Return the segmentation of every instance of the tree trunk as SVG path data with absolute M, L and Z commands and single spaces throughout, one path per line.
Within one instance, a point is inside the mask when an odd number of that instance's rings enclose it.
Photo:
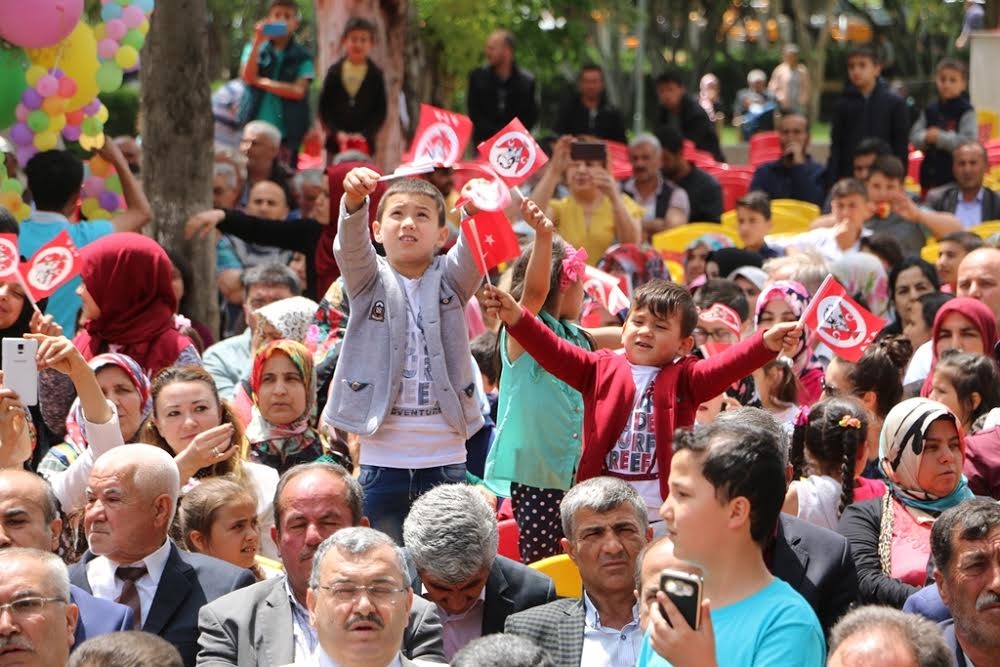
M 213 121 L 210 106 L 206 0 L 171 0 L 159 3 L 152 17 L 148 40 L 142 57 L 141 80 L 141 131 L 143 142 L 142 173 L 145 191 L 153 211 L 153 236 L 163 247 L 189 258 L 195 278 L 194 284 L 186 287 L 193 292 L 191 297 L 192 317 L 203 322 L 215 332 L 218 328 L 218 315 L 214 244 L 206 242 L 185 242 L 183 232 L 185 222 L 193 214 L 211 207 Z
M 377 149 L 375 160 L 385 170 L 393 169 L 398 164 L 405 147 L 400 124 L 399 102 L 405 74 L 404 56 L 406 52 L 407 0 L 315 0 L 315 18 L 317 34 L 317 77 L 323 77 L 329 67 L 341 57 L 340 43 L 343 29 L 349 17 L 361 16 L 370 20 L 376 25 L 378 35 L 370 58 L 383 70 L 387 88 L 387 118 L 376 139 Z
M 819 33 L 818 38 L 814 39 L 809 27 L 810 8 L 805 0 L 792 0 L 795 17 L 797 44 L 800 49 L 801 58 L 809 73 L 811 85 L 811 91 L 808 110 L 810 119 L 814 122 L 818 119 L 822 91 L 825 83 L 825 65 L 830 34 L 829 29 L 833 19 L 833 10 L 838 0 L 823 0 L 822 8 L 816 8 L 816 13 L 821 13 L 827 18 Z

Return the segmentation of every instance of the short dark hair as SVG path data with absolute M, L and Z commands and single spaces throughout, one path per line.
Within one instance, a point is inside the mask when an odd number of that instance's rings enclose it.
M 656 86 L 669 83 L 674 83 L 682 87 L 686 86 L 684 74 L 679 70 L 675 68 L 668 68 L 656 77 L 655 82 Z
M 682 134 L 675 128 L 667 126 L 661 126 L 656 129 L 655 134 L 661 145 L 663 151 L 667 151 L 673 154 L 680 154 L 683 150 L 683 143 L 684 139 Z
M 500 366 L 497 351 L 498 335 L 490 329 L 475 338 L 470 342 L 470 349 L 480 371 L 488 381 L 495 384 L 499 380 Z
M 855 44 L 848 52 L 846 60 L 849 64 L 851 58 L 859 57 L 868 58 L 874 65 L 881 65 L 882 63 L 881 59 L 876 49 L 867 44 Z
M 152 664 L 161 667 L 183 667 L 183 661 L 179 652 L 171 643 L 154 634 L 135 630 L 129 630 L 100 635 L 90 638 L 75 648 L 68 663 L 68 667 L 147 667 Z
M 955 297 L 954 295 L 942 292 L 931 292 L 920 296 L 916 299 L 921 305 L 921 316 L 928 330 L 931 330 L 938 311 L 943 305 Z
M 966 253 L 968 253 L 985 245 L 985 241 L 979 236 L 972 232 L 962 230 L 949 233 L 941 238 L 938 243 L 953 242 L 962 246 Z
M 811 130 L 811 120 L 807 113 L 801 111 L 783 110 L 778 121 L 778 126 L 785 119 L 799 117 L 805 120 L 807 133 Z
M 943 70 L 949 69 L 958 72 L 963 78 L 968 79 L 968 68 L 966 64 L 960 60 L 950 57 L 946 57 L 939 61 L 935 69 L 935 74 L 939 73 Z
M 972 354 L 950 349 L 941 354 L 933 373 L 943 373 L 948 377 L 955 390 L 957 399 L 968 414 L 967 421 L 970 425 L 994 408 L 1000 406 L 1000 373 L 994 360 L 991 355 Z M 980 401 L 978 406 L 972 405 L 972 392 L 979 393 Z
M 68 151 L 51 150 L 38 153 L 30 159 L 24 169 L 28 182 L 28 188 L 39 211 L 60 211 L 78 195 L 84 178 L 84 169 L 81 160 Z
M 852 153 L 852 158 L 864 155 L 875 154 L 876 156 L 883 155 L 888 155 L 892 154 L 892 147 L 884 140 L 877 137 L 865 137 L 858 142 Z
M 689 337 L 697 324 L 698 316 L 698 310 L 691 295 L 688 290 L 678 284 L 659 279 L 653 279 L 641 286 L 634 292 L 630 308 L 630 312 L 644 307 L 657 318 L 668 318 L 675 313 L 680 313 L 680 329 L 681 337 Z
M 904 179 L 906 172 L 900 159 L 894 155 L 881 155 L 876 158 L 871 167 L 869 173 L 868 178 L 878 173 L 882 174 L 885 178 L 902 181 Z
M 761 190 L 754 190 L 739 198 L 736 202 L 736 208 L 747 208 L 760 214 L 767 220 L 770 220 L 772 216 L 771 207 L 771 200 L 767 193 Z
M 942 572 L 946 572 L 952 559 L 955 538 L 968 541 L 982 540 L 994 529 L 1000 526 L 1000 505 L 994 499 L 974 498 L 965 501 L 943 512 L 933 524 L 930 537 L 932 557 L 936 568 Z
M 887 233 L 881 233 L 868 236 L 864 236 L 859 239 L 859 245 L 860 249 L 869 251 L 890 267 L 900 262 L 904 257 L 902 249 L 896 238 Z
M 675 454 L 687 450 L 700 458 L 701 473 L 715 489 L 716 498 L 723 503 L 738 497 L 745 497 L 750 503 L 750 535 L 755 542 L 763 547 L 768 541 L 777 522 L 785 496 L 785 461 L 780 452 L 780 443 L 777 435 L 755 425 L 729 423 L 725 421 L 710 424 L 696 431 L 677 430 L 672 447 Z
M 355 16 L 348 19 L 341 36 L 341 41 L 347 38 L 350 33 L 356 31 L 364 31 L 369 33 L 373 42 L 377 36 L 377 29 L 374 23 L 362 17 Z
M 602 67 L 596 63 L 591 61 L 588 61 L 583 64 L 580 69 L 580 77 L 584 73 L 590 71 L 596 71 L 600 73 L 603 79 L 604 73 Z
M 380 198 L 376 214 L 376 220 L 381 222 L 385 207 L 392 196 L 401 195 L 420 195 L 430 197 L 435 203 L 439 216 L 439 227 L 444 227 L 446 223 L 445 208 L 445 203 L 442 195 L 438 189 L 426 180 L 417 178 L 402 178 L 394 181 Z
M 936 270 L 933 265 L 919 257 L 913 256 L 907 256 L 900 262 L 892 266 L 889 272 L 888 278 L 889 296 L 894 305 L 895 299 L 895 290 L 896 284 L 901 273 L 910 268 L 917 267 L 931 284 L 936 292 L 940 289 L 940 282 Z M 897 314 L 902 317 L 902 313 Z
M 715 303 L 720 303 L 734 310 L 740 318 L 741 324 L 749 319 L 749 304 L 744 293 L 734 281 L 722 278 L 712 278 L 699 288 L 693 296 L 694 303 L 699 308 L 705 309 L 710 307 Z
M 281 517 L 282 509 L 281 498 L 285 487 L 295 478 L 305 473 L 317 470 L 326 472 L 341 478 L 345 482 L 346 492 L 345 500 L 351 512 L 352 526 L 358 526 L 363 515 L 363 491 L 359 483 L 348 470 L 337 464 L 325 462 L 312 462 L 296 465 L 286 471 L 281 476 L 274 492 L 273 505 L 275 526 L 277 531 L 281 533 Z
M 513 51 L 516 49 L 517 41 L 515 35 L 510 31 L 506 29 L 498 29 L 492 33 L 501 36 L 506 46 Z
M 555 664 L 547 652 L 527 638 L 512 634 L 491 634 L 473 640 L 467 644 L 452 657 L 451 667 L 554 667 Z
M 269 12 L 276 7 L 287 7 L 285 8 L 295 9 L 297 17 L 300 13 L 300 8 L 296 0 L 271 0 L 268 6 L 268 12 Z
M 295 273 L 285 265 L 277 263 L 269 263 L 252 267 L 244 271 L 241 276 L 245 296 L 247 295 L 251 287 L 262 285 L 271 287 L 280 286 L 287 286 L 293 296 L 301 295 L 301 285 Z
M 831 201 L 837 199 L 844 198 L 855 195 L 858 195 L 868 201 L 868 195 L 867 190 L 863 182 L 857 179 L 851 178 L 845 178 L 836 182 L 830 190 L 830 197 Z

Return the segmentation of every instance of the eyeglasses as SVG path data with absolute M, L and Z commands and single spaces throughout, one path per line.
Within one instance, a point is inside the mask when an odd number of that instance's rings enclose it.
M 30 597 L 26 598 L 22 598 L 6 604 L 0 604 L 0 617 L 5 611 L 9 611 L 13 617 L 21 618 L 38 613 L 46 604 L 58 602 L 62 603 L 66 603 L 65 599 L 57 597 Z
M 699 327 L 692 330 L 692 335 L 697 345 L 703 345 L 710 338 L 720 343 L 733 343 L 737 342 L 737 337 L 731 330 L 723 329 L 709 330 Z
M 337 584 L 328 586 L 320 586 L 318 587 L 328 591 L 337 602 L 353 602 L 359 600 L 363 592 L 371 602 L 378 603 L 393 602 L 396 595 L 408 589 L 404 587 L 395 587 L 385 584 L 377 584 L 369 586 L 365 586 L 350 584 Z

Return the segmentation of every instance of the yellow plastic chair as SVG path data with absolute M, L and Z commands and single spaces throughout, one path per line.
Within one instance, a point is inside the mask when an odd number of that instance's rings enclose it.
M 921 249 L 920 255 L 922 259 L 934 265 L 938 258 L 940 250 L 939 245 L 936 241 L 930 241 Z
M 967 231 L 973 232 L 985 240 L 990 236 L 996 233 L 1000 233 L 1000 220 L 990 220 L 969 228 Z
M 683 285 L 685 273 L 684 266 L 679 262 L 672 260 L 666 259 L 664 260 L 670 276 L 673 282 Z
M 991 109 L 980 108 L 976 110 L 977 122 L 979 130 L 979 140 L 984 143 L 990 139 L 997 138 L 1000 134 L 1000 115 L 995 111 Z
M 582 580 L 576 565 L 567 555 L 563 554 L 543 559 L 528 566 L 548 576 L 553 580 L 557 595 L 567 598 L 580 598 L 582 594 Z
M 772 234 L 801 233 L 809 230 L 809 225 L 815 217 L 810 218 L 809 214 L 797 209 L 772 208 Z M 738 236 L 738 228 L 736 210 L 723 212 L 721 219 L 722 227 Z
M 819 216 L 821 212 L 820 207 L 811 202 L 792 199 L 776 199 L 771 202 L 772 213 L 777 210 L 786 211 L 799 214 L 804 217 L 810 222 Z
M 690 243 L 699 237 L 708 234 L 718 234 L 728 237 L 736 247 L 742 246 L 739 236 L 734 230 L 715 223 L 694 222 L 654 234 L 652 238 L 652 245 L 658 252 L 676 255 L 684 253 Z

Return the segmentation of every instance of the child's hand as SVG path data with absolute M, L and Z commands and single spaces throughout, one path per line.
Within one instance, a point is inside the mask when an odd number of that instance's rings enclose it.
M 348 172 L 343 182 L 345 197 L 345 205 L 348 213 L 354 213 L 363 205 L 365 198 L 374 192 L 378 184 L 379 174 L 371 169 L 364 167 L 357 167 Z
M 910 197 L 904 193 L 900 193 L 893 202 L 893 210 L 900 216 L 908 221 L 918 223 L 920 216 L 920 210 Z
M 803 326 L 798 322 L 783 322 L 774 325 L 765 332 L 763 337 L 765 345 L 768 350 L 777 353 L 783 352 L 787 357 L 792 357 L 797 350 L 798 346 L 803 334 Z
M 931 127 L 926 130 L 925 135 L 925 142 L 929 144 L 936 144 L 938 140 L 940 131 L 938 127 Z
M 529 199 L 523 199 L 521 205 L 521 211 L 523 219 L 539 234 L 546 234 L 551 235 L 555 228 L 553 223 L 535 203 L 535 202 Z
M 487 314 L 499 319 L 508 326 L 515 326 L 521 317 L 521 308 L 511 295 L 488 283 L 483 290 L 483 297 L 480 305 L 486 310 Z

